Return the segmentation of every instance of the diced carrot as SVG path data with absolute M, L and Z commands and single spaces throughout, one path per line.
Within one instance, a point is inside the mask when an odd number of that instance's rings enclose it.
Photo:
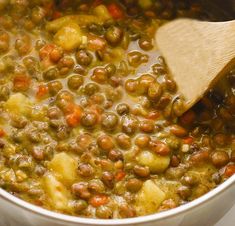
M 186 144 L 192 144 L 193 142 L 193 138 L 191 137 L 187 137 L 183 139 L 183 143 Z
M 99 206 L 107 204 L 109 201 L 109 197 L 103 194 L 99 194 L 94 196 L 90 199 L 89 203 L 94 207 L 99 207 Z
M 226 166 L 224 173 L 225 178 L 226 177 L 230 177 L 235 174 L 235 165 L 230 165 Z
M 69 126 L 72 127 L 77 127 L 75 126 L 79 125 L 82 112 L 82 110 L 80 106 L 73 104 L 75 105 L 70 105 L 69 103 L 65 113 L 66 117 L 66 121 Z
M 120 6 L 115 3 L 112 3 L 107 6 L 109 12 L 113 18 L 117 20 L 120 19 L 124 18 L 124 12 Z
M 196 119 L 196 115 L 194 111 L 192 110 L 190 110 L 186 112 L 180 117 L 180 122 L 184 125 L 192 125 L 192 124 L 195 120 Z
M 89 50 L 93 51 L 102 50 L 105 48 L 106 44 L 106 43 L 105 39 L 98 36 L 89 34 L 87 37 L 88 39 L 88 46 L 87 46 Z
M 116 181 L 120 181 L 125 177 L 126 173 L 124 171 L 120 171 L 116 173 L 115 178 Z
M 48 94 L 48 87 L 45 85 L 40 85 L 39 84 L 38 89 L 36 93 L 36 98 L 39 99 L 43 98 L 44 97 Z
M 78 118 L 76 114 L 70 114 L 66 116 L 66 121 L 68 125 L 68 126 L 72 127 L 76 127 L 79 123 L 80 122 L 80 118 Z
M 46 45 L 42 47 L 39 51 L 39 56 L 41 60 L 46 59 L 44 58 L 49 58 L 49 55 L 51 51 L 55 48 L 55 45 L 53 44 L 46 44 Z
M 5 134 L 4 130 L 1 128 L 0 129 L 0 137 L 3 137 Z
M 76 112 L 81 112 L 81 108 L 80 106 L 75 104 L 76 103 L 70 102 L 73 100 L 69 99 L 65 99 L 65 101 L 69 102 L 68 103 L 65 109 L 64 114 L 67 115 L 72 114 Z
M 16 75 L 13 80 L 13 87 L 14 91 L 24 91 L 28 90 L 29 86 L 30 86 L 31 80 L 27 75 Z

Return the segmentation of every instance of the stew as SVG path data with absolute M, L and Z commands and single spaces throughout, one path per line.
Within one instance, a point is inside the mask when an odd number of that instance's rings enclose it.
M 71 1 L 67 0 L 56 1 L 50 0 L 18 0 L 14 1 L 2 0 L 0 6 L 0 187 L 17 197 L 47 209 L 76 216 L 107 219 L 118 218 L 126 218 L 150 214 L 174 208 L 196 199 L 216 187 L 235 173 L 235 70 L 232 71 L 194 107 L 182 115 L 184 104 L 183 98 L 177 91 L 176 85 L 170 75 L 162 57 L 155 46 L 154 35 L 159 26 L 176 17 L 189 17 L 214 21 L 213 13 L 206 13 L 197 1 L 170 1 L 132 0 L 114 1 L 96 0 L 92 1 L 78 0 Z

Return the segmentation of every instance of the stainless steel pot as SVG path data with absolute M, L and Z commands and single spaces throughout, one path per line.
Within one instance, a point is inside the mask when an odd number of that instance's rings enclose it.
M 113 220 L 103 220 L 82 218 L 69 216 L 49 211 L 33 205 L 19 199 L 0 189 L 0 225 L 3 226 L 86 226 L 90 225 L 94 226 L 107 225 L 112 225 L 133 226 L 133 225 L 146 226 L 212 226 L 222 217 L 228 212 L 235 203 L 235 174 L 232 177 L 215 189 L 203 196 L 187 204 L 171 210 L 147 216 L 127 219 Z
M 136 225 L 153 226 L 212 226 L 222 217 L 228 212 L 235 203 L 235 174 L 231 178 L 216 188 L 205 195 L 187 204 L 171 210 L 147 216 L 127 219 L 113 220 L 107 220 L 89 219 L 69 216 L 49 211 L 28 203 L 13 196 L 0 188 L 0 226 L 86 226 L 91 225 L 95 226 L 104 225 L 114 225 L 131 226 Z M 221 17 L 224 17 L 228 19 L 234 19 L 235 15 L 235 0 L 212 0 L 214 1 L 206 0 L 201 0 L 201 2 L 209 11 L 211 7 L 219 8 L 221 13 Z

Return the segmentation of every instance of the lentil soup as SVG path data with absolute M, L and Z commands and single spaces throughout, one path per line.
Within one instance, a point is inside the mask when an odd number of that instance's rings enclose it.
M 206 13 L 197 1 L 162 1 L 140 0 L 107 1 L 103 0 L 86 1 L 18 0 L 14 1 L 2 0 L 0 6 L 0 186 L 11 194 L 41 207 L 58 212 L 77 216 L 106 219 L 135 217 L 167 210 L 189 202 L 203 195 L 235 173 L 235 70 L 231 71 L 220 83 L 220 87 L 210 91 L 197 105 L 182 115 L 184 102 L 161 57 L 154 42 L 154 35 L 158 27 L 176 17 L 189 17 L 210 20 L 216 20 L 212 13 Z

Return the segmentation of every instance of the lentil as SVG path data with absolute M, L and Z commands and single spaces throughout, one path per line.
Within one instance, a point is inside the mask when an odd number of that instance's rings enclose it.
M 154 35 L 159 26 L 174 17 L 190 17 L 215 21 L 222 18 L 215 18 L 220 14 L 211 9 L 210 14 L 204 12 L 200 2 L 195 6 L 183 1 L 143 1 L 126 0 L 86 1 L 47 1 L 43 0 L 31 1 L 4 1 L 0 2 L 0 51 L 2 55 L 0 61 L 0 101 L 1 109 L 0 132 L 0 187 L 18 197 L 47 209 L 75 216 L 106 219 L 132 217 L 151 214 L 157 212 L 170 209 L 199 197 L 217 186 L 235 173 L 235 148 L 234 129 L 235 103 L 234 88 L 235 80 L 233 68 L 220 82 L 224 85 L 210 91 L 191 109 L 182 115 L 182 111 L 185 106 L 184 98 L 177 93 L 177 87 L 171 76 L 162 56 L 154 58 L 159 53 L 154 42 Z M 172 183 L 177 185 L 172 190 Z M 155 194 L 159 199 L 154 199 Z

